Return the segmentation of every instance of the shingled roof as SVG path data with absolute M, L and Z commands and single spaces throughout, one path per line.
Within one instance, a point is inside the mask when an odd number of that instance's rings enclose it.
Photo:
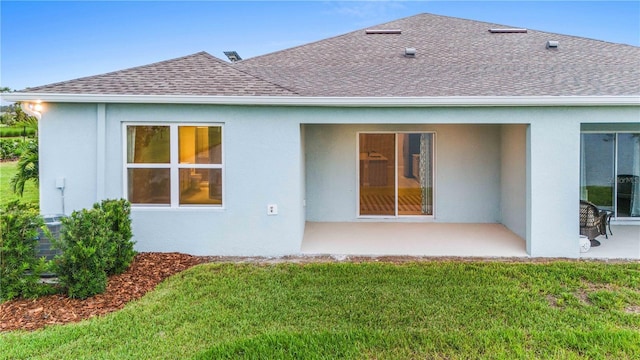
M 235 69 L 229 64 L 205 52 L 200 52 L 187 56 L 100 75 L 92 76 L 38 87 L 28 88 L 22 92 L 69 94 L 139 95 L 192 95 L 215 96 L 278 95 L 282 96 L 295 95 L 295 93 L 277 85 Z
M 428 14 L 420 14 L 369 28 L 400 30 L 400 33 L 370 34 L 364 29 L 316 42 L 229 64 L 204 52 L 140 67 L 28 89 L 22 92 L 73 94 L 140 95 L 300 96 L 305 97 L 425 97 L 466 96 L 640 96 L 640 47 L 531 30 L 514 33 L 491 33 L 489 29 L 510 27 L 502 25 Z M 415 57 L 405 56 L 405 48 L 415 48 Z M 558 48 L 546 48 L 547 41 L 558 41 Z
M 488 29 L 505 28 L 509 26 L 428 14 L 420 14 L 369 28 L 401 30 L 401 34 L 367 34 L 365 29 L 235 63 L 235 67 L 272 82 L 277 83 L 305 96 L 480 96 L 547 96 L 640 95 L 640 48 L 631 46 L 577 37 L 530 30 L 525 33 L 491 33 Z M 405 57 L 405 48 L 415 48 L 415 57 Z M 559 47 L 546 49 L 547 41 L 558 41 Z

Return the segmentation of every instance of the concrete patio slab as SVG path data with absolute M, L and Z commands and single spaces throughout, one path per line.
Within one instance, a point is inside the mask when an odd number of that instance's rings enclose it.
M 302 254 L 324 255 L 329 254 L 375 256 L 390 255 L 429 256 L 492 257 L 527 257 L 525 241 L 501 224 L 439 223 L 396 223 L 374 222 L 307 222 L 301 249 Z

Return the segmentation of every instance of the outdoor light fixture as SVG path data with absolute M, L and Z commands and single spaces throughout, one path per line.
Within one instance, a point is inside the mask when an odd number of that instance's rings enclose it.
M 27 102 L 23 102 L 21 106 L 22 110 L 29 115 L 36 117 L 39 121 L 41 118 L 42 112 L 44 108 L 43 103 L 39 100 L 34 103 Z

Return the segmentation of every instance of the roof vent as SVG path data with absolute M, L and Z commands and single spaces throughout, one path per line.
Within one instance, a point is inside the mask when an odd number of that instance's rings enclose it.
M 527 29 L 519 28 L 493 28 L 488 30 L 491 33 L 527 33 Z
M 546 46 L 547 49 L 557 49 L 559 45 L 559 42 L 557 41 L 547 41 Z
M 405 57 L 414 58 L 416 54 L 416 49 L 414 48 L 405 48 Z
M 399 29 L 368 29 L 364 31 L 367 34 L 401 34 L 401 30 Z
M 234 63 L 238 61 L 242 60 L 242 59 L 236 51 L 224 51 L 224 53 L 231 62 Z

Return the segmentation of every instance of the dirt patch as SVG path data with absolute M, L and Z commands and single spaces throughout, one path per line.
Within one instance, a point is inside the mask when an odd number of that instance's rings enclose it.
M 618 291 L 622 288 L 619 286 L 614 284 L 600 283 L 595 283 L 591 282 L 583 281 L 583 286 L 584 284 L 585 290 L 583 291 L 588 291 L 590 292 L 603 290 L 610 291 Z
M 640 315 L 640 307 L 639 305 L 635 305 L 633 306 L 629 306 L 625 308 L 625 311 L 626 313 Z
M 579 301 L 585 305 L 589 306 L 592 305 L 593 305 L 588 296 L 589 292 L 586 290 L 582 289 L 578 289 L 574 294 Z M 593 290 L 588 290 L 591 291 Z
M 549 295 L 546 296 L 546 298 L 550 306 L 550 307 L 558 309 L 562 307 L 558 304 L 558 299 L 554 296 L 549 294 Z

